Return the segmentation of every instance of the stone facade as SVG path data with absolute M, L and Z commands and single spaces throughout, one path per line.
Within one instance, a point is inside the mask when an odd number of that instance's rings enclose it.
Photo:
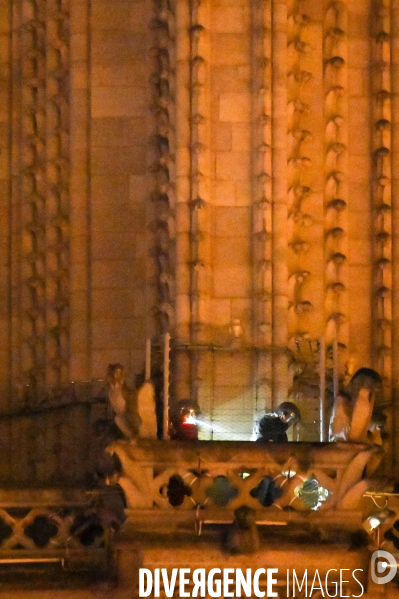
M 156 1 L 0 0 L 1 109 L 0 114 L 1 281 L 0 312 L 2 334 L 0 376 L 2 410 L 16 409 L 24 402 L 37 402 L 44 395 L 73 381 L 102 378 L 108 362 L 122 362 L 132 376 L 143 369 L 145 339 L 151 337 L 155 348 L 165 332 L 172 333 L 172 398 L 194 397 L 199 403 L 215 438 L 248 438 L 256 415 L 290 397 L 301 404 L 306 435 L 318 437 L 310 425 L 318 416 L 318 394 L 304 386 L 292 393 L 293 376 L 302 370 L 304 346 L 311 350 L 305 362 L 315 375 L 321 338 L 327 349 L 327 374 L 331 373 L 330 353 L 337 342 L 339 375 L 343 382 L 358 366 L 372 366 L 384 376 L 386 403 L 390 404 L 399 379 L 397 302 L 398 284 L 397 228 L 398 92 L 397 86 L 399 13 L 393 0 L 358 1 L 256 0 Z

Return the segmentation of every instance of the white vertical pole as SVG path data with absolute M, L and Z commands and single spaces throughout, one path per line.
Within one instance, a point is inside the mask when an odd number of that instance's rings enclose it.
M 170 333 L 166 333 L 164 337 L 164 365 L 163 371 L 164 375 L 163 390 L 163 439 L 168 439 L 169 415 L 169 395 L 170 373 Z
M 146 338 L 145 355 L 145 381 L 149 381 L 151 378 L 151 340 L 149 337 L 147 340 Z
M 320 442 L 324 442 L 326 440 L 325 437 L 325 390 L 326 392 L 325 377 L 326 364 L 325 357 L 325 340 L 323 336 L 319 340 L 319 385 L 320 405 L 319 407 L 320 411 L 319 415 L 320 437 Z

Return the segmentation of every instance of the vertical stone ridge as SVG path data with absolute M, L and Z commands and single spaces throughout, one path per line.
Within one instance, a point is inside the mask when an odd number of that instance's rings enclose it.
M 20 305 L 15 307 L 21 320 L 21 372 L 24 384 L 29 385 L 30 391 L 34 396 L 45 390 L 45 335 L 46 325 L 45 286 L 46 282 L 45 263 L 46 180 L 45 171 L 46 158 L 45 151 L 45 88 L 46 84 L 45 61 L 46 38 L 45 31 L 45 2 L 33 2 L 28 13 L 26 4 L 21 6 L 21 19 L 17 33 L 20 42 L 21 94 L 20 122 L 21 140 L 21 152 L 19 168 L 20 185 L 18 192 L 18 206 L 21 224 L 21 261 L 20 265 L 21 283 Z
M 156 6 L 157 13 L 153 25 L 155 36 L 154 56 L 155 60 L 155 69 L 152 79 L 154 95 L 154 110 L 156 121 L 155 143 L 156 147 L 156 163 L 152 166 L 155 174 L 156 185 L 153 195 L 153 199 L 155 207 L 155 257 L 157 266 L 159 302 L 158 306 L 159 322 L 159 332 L 164 333 L 171 330 L 174 325 L 174 312 L 175 276 L 173 242 L 174 240 L 175 190 L 175 76 L 173 46 L 175 39 L 175 7 L 172 0 L 160 0 Z
M 190 280 L 191 265 L 190 246 L 190 216 L 191 212 L 190 199 L 190 139 L 191 123 L 201 118 L 200 115 L 192 114 L 190 96 L 190 6 L 186 0 L 176 0 L 176 41 L 175 45 L 176 109 L 176 299 L 176 312 L 175 343 L 188 343 L 190 339 L 190 321 L 191 317 Z M 191 389 L 190 355 L 185 351 L 178 351 L 175 355 L 174 367 L 175 379 L 175 394 L 177 398 L 190 397 Z
M 274 0 L 272 4 L 272 143 L 273 150 L 272 159 L 272 184 L 273 190 L 272 213 L 272 228 L 273 232 L 272 243 L 273 268 L 272 273 L 273 297 L 272 314 L 273 312 L 272 343 L 276 349 L 282 349 L 287 343 L 288 290 L 287 283 L 288 276 L 287 261 L 288 250 L 287 223 L 288 214 L 287 205 L 287 75 L 287 6 L 285 1 Z M 272 377 L 273 393 L 273 403 L 277 405 L 280 401 L 288 396 L 288 370 L 287 357 L 284 352 L 276 352 L 273 356 L 273 370 Z
M 392 374 L 392 200 L 391 181 L 392 175 L 391 152 L 392 143 L 391 138 L 392 115 L 391 110 L 391 61 L 390 0 L 376 0 L 374 7 L 374 14 L 371 56 L 372 60 L 373 125 L 372 144 L 373 159 L 372 205 L 374 228 L 374 278 L 375 290 L 373 311 L 374 343 L 376 367 L 386 381 L 390 381 Z
M 348 100 L 347 77 L 347 8 L 344 2 L 333 2 L 327 4 L 324 19 L 324 44 L 323 53 L 325 104 L 324 108 L 325 126 L 325 222 L 324 239 L 326 292 L 325 297 L 326 341 L 330 344 L 336 336 L 341 347 L 348 345 L 348 300 L 346 290 L 348 252 L 347 248 L 348 240 L 347 206 L 348 202 L 347 131 Z
M 68 381 L 69 370 L 69 325 L 70 259 L 69 252 L 70 232 L 69 213 L 70 209 L 69 192 L 69 83 L 69 7 L 68 0 L 47 0 L 46 9 L 46 179 L 47 183 L 45 236 L 46 242 L 45 266 L 46 274 L 46 388 L 59 388 Z
M 314 77 L 310 70 L 311 64 L 309 57 L 312 53 L 312 47 L 307 40 L 306 31 L 312 19 L 306 13 L 302 2 L 298 0 L 290 7 L 288 22 L 288 48 L 290 69 L 288 75 L 288 176 L 288 222 L 290 234 L 290 247 L 292 251 L 290 256 L 289 265 L 289 337 L 300 338 L 309 335 L 309 316 L 314 307 L 306 293 L 306 282 L 312 275 L 312 243 L 308 233 L 314 222 L 313 216 L 307 212 L 306 202 L 313 192 L 312 177 L 313 173 L 311 169 L 312 161 L 309 155 L 309 143 L 312 138 L 312 131 L 308 129 L 306 122 L 310 107 L 307 101 L 308 89 Z
M 22 127 L 19 106 L 21 102 L 22 87 L 10 78 L 12 88 L 11 93 L 11 112 L 13 113 L 11 123 L 11 153 L 10 218 L 10 313 L 10 339 L 11 351 L 10 368 L 13 385 L 17 380 L 21 385 L 27 382 L 22 380 L 21 371 L 23 359 L 20 345 L 21 335 L 21 322 L 20 317 L 21 307 L 21 287 L 22 283 L 21 260 L 21 245 L 18 241 L 20 234 L 20 188 L 25 177 L 27 187 L 31 187 L 33 192 L 35 188 L 34 176 L 24 177 L 20 167 L 21 157 L 21 148 L 26 128 L 35 131 L 35 119 L 33 114 L 27 117 L 25 125 Z M 11 32 L 15 32 L 11 35 L 12 69 L 21 81 L 23 77 L 22 68 L 22 31 L 21 27 L 22 15 L 22 4 L 18 3 L 12 3 Z M 11 407 L 18 407 L 19 401 L 15 398 L 11 398 Z M 13 143 L 15 139 L 18 143 Z
M 210 38 L 210 3 L 199 0 L 192 0 L 190 19 L 190 126 L 190 215 L 190 301 L 191 307 L 190 328 L 190 339 L 193 344 L 209 342 L 211 330 L 209 314 L 211 259 L 211 240 L 210 217 L 211 192 L 210 153 L 210 131 L 211 121 L 209 96 L 210 92 L 209 68 Z M 197 350 L 191 354 L 191 397 L 197 401 L 201 382 L 201 364 L 203 357 Z
M 69 22 L 70 36 L 69 41 L 71 92 L 69 110 L 69 134 L 70 180 L 69 194 L 70 208 L 70 290 L 69 294 L 70 310 L 69 340 L 70 346 L 70 380 L 86 380 L 92 376 L 92 277 L 92 212 L 93 206 L 91 202 L 92 174 L 91 151 L 91 87 L 92 83 L 91 72 L 91 3 L 83 3 L 79 0 L 69 0 L 70 24 Z
M 21 359 L 17 370 L 32 399 L 42 396 L 49 390 L 61 387 L 67 380 L 69 369 L 69 171 L 69 70 L 69 12 L 65 2 L 54 0 L 37 0 L 29 4 L 23 2 L 16 11 L 19 68 L 21 73 L 21 88 L 14 95 L 18 123 L 13 135 L 20 134 L 21 152 L 14 162 L 13 237 L 13 249 L 19 257 L 18 275 L 14 274 L 14 304 L 13 333 L 14 345 L 21 345 Z M 20 292 L 15 290 L 20 285 Z
M 261 389 L 264 396 L 258 398 L 259 403 L 257 407 L 260 413 L 266 408 L 271 408 L 271 356 L 265 346 L 271 346 L 272 342 L 272 183 L 271 109 L 271 1 L 252 0 L 252 44 L 251 48 L 252 90 L 252 159 L 253 187 L 252 191 L 253 275 L 253 341 L 260 349 L 254 383 L 260 394 Z
M 399 67 L 399 9 L 396 2 L 391 2 L 390 7 L 390 13 L 388 17 L 390 21 L 391 51 L 391 84 L 392 96 L 391 100 L 392 118 L 392 129 L 391 133 L 392 147 L 391 163 L 392 167 L 392 193 L 391 197 L 392 201 L 393 237 L 393 257 L 396 263 L 398 252 L 398 217 L 399 163 L 399 116 L 399 91 L 399 81 L 397 75 Z M 399 395 L 398 391 L 399 373 L 399 357 L 394 350 L 392 357 L 392 384 L 394 389 L 393 396 L 392 431 L 392 456 L 393 472 L 398 471 L 399 465 Z M 398 313 L 399 307 L 397 299 L 399 291 L 399 267 L 394 263 L 393 273 L 393 293 L 392 318 L 393 324 L 392 328 L 393 346 L 396 350 L 399 339 L 399 330 Z
M 10 261 L 11 215 L 10 207 L 11 201 L 11 163 L 12 151 L 10 140 L 12 118 L 11 103 L 11 98 L 13 66 L 12 37 L 11 33 L 12 25 L 12 1 L 6 0 L 2 4 L 2 25 L 0 25 L 0 86 L 4 95 L 4 108 L 1 112 L 0 119 L 0 127 L 3 133 L 0 139 L 0 155 L 2 159 L 2 165 L 0 169 L 0 212 L 2 216 L 2 241 L 0 245 L 0 266 L 2 273 L 0 291 L 0 324 L 3 332 L 0 353 L 0 409 L 7 409 L 10 405 L 11 394 L 10 365 L 11 352 L 10 325 L 10 312 L 11 308 L 10 299 Z
M 12 151 L 10 145 L 10 138 L 12 118 L 11 103 L 11 79 L 13 55 L 12 48 L 12 4 L 11 0 L 6 0 L 2 5 L 2 24 L 0 28 L 0 85 L 4 95 L 4 108 L 0 117 L 0 126 L 3 132 L 0 141 L 0 155 L 2 159 L 2 166 L 0 170 L 0 212 L 2 216 L 2 241 L 0 245 L 0 267 L 3 273 L 2 278 L 2 285 L 0 289 L 0 325 L 3 331 L 0 355 L 0 409 L 6 409 L 10 404 L 11 395 L 10 364 L 11 353 L 10 322 L 10 295 L 11 289 L 10 282 L 10 263 L 11 213 L 10 209 L 11 199 L 11 161 Z
M 209 298 L 210 264 L 210 189 L 211 185 L 209 157 L 210 145 L 209 58 L 209 12 L 210 8 L 207 2 L 192 0 L 191 5 L 190 48 L 190 76 L 191 112 L 190 149 L 191 156 L 190 173 L 190 240 L 191 258 L 190 262 L 191 298 L 191 341 L 195 343 L 205 341 L 209 339 L 207 307 Z

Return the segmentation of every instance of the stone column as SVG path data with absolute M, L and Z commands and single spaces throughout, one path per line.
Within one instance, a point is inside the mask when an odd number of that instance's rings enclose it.
M 272 184 L 272 124 L 271 120 L 272 102 L 271 77 L 271 44 L 272 40 L 271 29 L 271 2 L 260 3 L 255 0 L 251 4 L 251 38 L 252 104 L 251 102 L 252 120 L 251 134 L 252 142 L 252 255 L 252 310 L 253 342 L 258 346 L 257 355 L 253 357 L 253 384 L 256 388 L 256 421 L 260 418 L 265 409 L 270 409 L 272 404 L 272 356 L 271 352 L 272 340 Z
M 9 143 L 11 136 L 11 129 L 12 125 L 10 107 L 11 71 L 13 62 L 15 58 L 12 53 L 12 36 L 11 32 L 12 18 L 12 0 L 1 0 L 0 5 L 1 20 L 0 25 L 0 66 L 1 70 L 0 85 L 1 90 L 0 100 L 1 104 L 0 119 L 0 212 L 2 216 L 2 233 L 0 245 L 0 326 L 2 342 L 0 353 L 0 409 L 6 409 L 10 407 L 11 394 L 10 363 L 11 350 L 10 343 L 10 257 L 9 253 L 11 217 L 10 206 L 11 180 L 11 149 Z
M 184 0 L 176 0 L 176 37 L 175 42 L 176 76 L 176 198 L 175 210 L 176 218 L 176 253 L 175 334 L 175 340 L 177 345 L 190 343 L 190 326 L 191 318 L 190 295 L 190 263 L 191 259 L 190 240 L 190 127 L 203 118 L 199 113 L 190 112 L 190 37 L 189 33 L 190 25 L 190 10 L 189 3 Z M 190 396 L 191 388 L 190 355 L 185 350 L 177 350 L 175 357 L 176 396 L 181 399 Z
M 399 343 L 399 304 L 398 300 L 399 294 L 399 270 L 398 266 L 399 256 L 399 143 L 399 7 L 393 2 L 390 6 L 389 16 L 391 29 L 391 57 L 392 111 L 392 182 L 392 217 L 393 221 L 392 228 L 393 259 L 394 265 L 392 276 L 393 301 L 392 308 L 392 329 L 393 347 L 397 348 Z M 392 372 L 394 391 L 393 418 L 393 427 L 392 434 L 394 441 L 392 449 L 393 463 L 393 472 L 397 471 L 399 464 L 399 361 L 398 352 L 394 351 L 392 357 Z
M 70 62 L 71 76 L 70 121 L 70 200 L 71 204 L 70 217 L 70 259 L 71 263 L 70 302 L 71 307 L 70 340 L 71 355 L 70 360 L 70 375 L 72 380 L 87 379 L 91 373 L 90 359 L 91 355 L 91 236 L 90 189 L 91 189 L 89 140 L 90 130 L 90 67 L 89 62 L 90 30 L 89 21 L 90 17 L 89 4 L 83 0 L 70 0 Z
M 325 296 L 326 339 L 327 344 L 332 344 L 335 338 L 344 345 L 348 345 L 348 301 L 346 292 L 348 272 L 348 216 L 347 212 L 348 198 L 348 159 L 347 155 L 348 135 L 348 94 L 347 37 L 348 33 L 347 10 L 345 3 L 330 2 L 325 5 L 324 24 L 324 45 L 323 49 L 325 102 L 324 107 L 325 129 L 325 179 L 324 198 L 326 215 L 324 227 L 325 275 L 325 288 L 334 291 Z
M 281 348 L 287 344 L 287 311 L 288 307 L 287 288 L 287 251 L 288 247 L 287 230 L 287 87 L 286 75 L 287 55 L 287 3 L 283 0 L 273 0 L 272 5 L 272 144 L 273 149 L 272 162 L 272 228 L 273 232 L 272 245 L 273 265 L 272 282 L 273 288 L 272 327 L 272 343 L 274 347 Z M 274 407 L 286 399 L 288 390 L 288 375 L 287 358 L 284 353 L 276 353 L 273 360 L 272 381 L 272 398 Z
M 21 2 L 14 4 L 13 22 L 16 75 L 12 98 L 15 117 L 12 135 L 13 149 L 12 226 L 12 342 L 15 349 L 13 356 L 13 373 L 15 378 L 20 377 L 29 400 L 44 394 L 46 382 L 45 352 L 47 327 L 46 322 L 46 269 L 45 265 L 46 243 L 45 239 L 47 182 L 46 177 L 46 14 L 45 0 L 39 0 L 29 4 Z
M 45 384 L 47 389 L 60 389 L 69 381 L 70 271 L 70 158 L 69 152 L 70 108 L 70 56 L 69 1 L 46 0 L 45 27 L 46 58 L 45 69 L 45 147 L 46 166 L 45 175 L 47 184 L 45 203 L 46 220 L 44 225 L 45 255 L 44 265 L 46 281 L 45 285 L 46 329 L 44 349 L 45 353 Z
M 371 337 L 372 341 L 372 359 L 376 369 L 383 378 L 385 402 L 390 404 L 393 400 L 392 369 L 392 344 L 393 332 L 392 328 L 393 290 L 393 243 L 392 196 L 392 91 L 391 38 L 390 0 L 377 0 L 373 6 L 374 14 L 370 52 L 372 119 L 371 145 L 372 157 L 371 204 L 372 226 L 371 249 L 373 260 L 373 284 L 372 321 Z M 385 463 L 390 465 L 390 459 L 395 453 L 389 452 Z M 391 438 L 395 426 L 391 426 Z
M 210 62 L 210 1 L 202 2 L 193 0 L 191 4 L 190 39 L 190 93 L 191 97 L 190 112 L 191 125 L 190 138 L 190 235 L 190 305 L 191 309 L 190 326 L 190 339 L 193 344 L 206 343 L 210 341 L 210 312 L 209 308 L 210 298 L 211 270 L 211 190 L 210 129 L 211 125 L 210 82 L 209 74 Z M 194 400 L 198 399 L 200 382 L 203 377 L 201 370 L 203 366 L 202 352 L 194 351 L 191 356 L 191 395 Z
M 287 176 L 288 198 L 288 225 L 290 250 L 288 260 L 289 294 L 288 333 L 290 347 L 295 348 L 294 342 L 303 338 L 314 339 L 324 332 L 323 306 L 324 286 L 324 274 L 322 268 L 322 246 L 319 241 L 323 234 L 321 223 L 323 219 L 321 179 L 324 130 L 320 108 L 323 101 L 321 92 L 322 74 L 322 67 L 319 55 L 322 47 L 321 24 L 321 7 L 316 7 L 313 2 L 295 1 L 290 6 L 288 24 L 288 50 L 289 68 L 287 85 L 288 101 L 288 167 Z

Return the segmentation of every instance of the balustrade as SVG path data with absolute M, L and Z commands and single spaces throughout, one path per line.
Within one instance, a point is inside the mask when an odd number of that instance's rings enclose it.
M 58 564 L 65 570 L 94 570 L 106 572 L 109 554 L 110 531 L 106 524 L 98 502 L 99 493 L 86 493 L 76 490 L 62 491 L 58 489 L 36 490 L 14 490 L 0 490 L 0 567 L 6 564 L 33 564 L 37 563 L 50 564 Z
M 165 442 L 140 440 L 136 444 L 126 441 L 115 441 L 106 451 L 119 457 L 124 472 L 120 482 L 127 497 L 129 520 L 155 528 L 157 522 L 191 522 L 200 530 L 203 522 L 215 523 L 232 522 L 236 508 L 245 505 L 255 510 L 257 523 L 283 525 L 293 521 L 336 526 L 338 524 L 347 529 L 360 528 L 363 516 L 370 511 L 371 502 L 364 499 L 364 494 L 371 486 L 364 474 L 367 464 L 378 452 L 377 447 L 347 443 L 293 443 L 203 442 L 194 443 L 175 441 Z

